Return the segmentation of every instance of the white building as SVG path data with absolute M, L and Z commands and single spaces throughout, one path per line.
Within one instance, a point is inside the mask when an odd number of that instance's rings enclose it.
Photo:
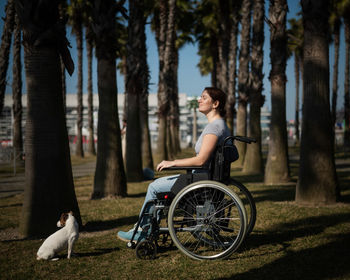
M 187 107 L 187 102 L 193 98 L 184 93 L 180 93 L 179 96 L 180 120 L 180 140 L 182 146 L 188 146 L 189 136 L 192 136 L 193 113 Z M 0 119 L 0 141 L 2 146 L 12 145 L 12 95 L 6 94 L 3 113 Z M 77 96 L 74 94 L 67 94 L 66 99 L 66 113 L 67 127 L 71 142 L 74 142 L 77 126 L 76 127 L 77 107 Z M 157 94 L 149 94 L 148 102 L 149 104 L 149 124 L 152 144 L 156 145 L 158 133 L 158 116 L 157 118 L 158 103 Z M 262 108 L 261 113 L 262 136 L 263 140 L 268 136 L 268 132 L 270 120 L 270 113 L 266 108 Z M 83 129 L 82 133 L 85 138 L 88 134 L 88 119 L 87 115 L 88 111 L 87 106 L 87 94 L 83 94 Z M 93 107 L 95 139 L 97 132 L 97 128 L 98 108 L 99 104 L 98 95 L 94 93 L 93 98 Z M 118 94 L 118 109 L 120 123 L 122 119 L 124 103 L 124 94 Z M 23 117 L 22 123 L 23 131 L 23 136 L 25 136 L 25 123 L 27 102 L 26 95 L 22 95 Z M 206 123 L 205 115 L 197 114 L 198 120 L 198 133 L 200 133 Z

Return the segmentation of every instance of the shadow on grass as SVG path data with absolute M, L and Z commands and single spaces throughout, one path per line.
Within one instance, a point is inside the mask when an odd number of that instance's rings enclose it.
M 136 198 L 145 197 L 146 196 L 146 192 L 143 192 L 139 193 L 129 194 L 126 196 L 132 198 Z
M 136 223 L 138 219 L 138 216 L 134 215 L 136 216 L 130 216 L 112 220 L 104 221 L 90 221 L 85 224 L 82 229 L 82 231 L 89 232 L 96 232 L 101 231 L 114 229 L 120 227 L 124 225 L 128 225 L 134 223 Z
M 234 274 L 229 277 L 219 279 L 238 279 L 242 280 L 249 279 L 285 279 L 283 280 L 305 279 L 315 280 L 326 279 L 349 279 L 343 276 L 350 274 L 350 259 L 346 256 L 348 253 L 348 249 L 350 246 L 350 236 L 347 234 L 334 235 L 334 241 L 328 243 L 324 245 L 314 248 L 309 248 L 298 251 L 290 251 L 286 250 L 285 256 L 263 266 L 240 274 Z
M 91 257 L 104 255 L 112 252 L 119 251 L 120 251 L 120 248 L 116 247 L 114 248 L 96 248 L 94 252 L 93 252 L 75 253 L 77 258 L 84 257 Z
M 256 203 L 267 201 L 280 202 L 289 201 L 293 201 L 295 198 L 295 186 L 291 186 L 287 185 L 289 186 L 276 186 L 272 188 L 267 189 L 255 190 L 251 191 L 251 193 Z
M 263 234 L 253 234 L 247 238 L 240 250 L 262 248 L 260 256 L 267 255 L 272 253 L 264 248 L 264 245 L 273 245 L 279 251 L 283 251 L 284 255 L 280 258 L 259 268 L 253 269 L 241 274 L 234 274 L 229 277 L 219 279 L 284 279 L 288 280 L 301 279 L 332 279 L 350 274 L 350 260 L 347 256 L 350 245 L 350 236 L 348 233 L 334 234 L 329 234 L 327 239 L 328 243 L 305 249 L 298 250 L 289 250 L 289 242 L 298 239 L 306 238 L 310 239 L 313 235 L 317 235 L 325 231 L 326 229 L 342 223 L 347 223 L 350 219 L 350 213 L 348 214 L 341 214 L 327 215 L 302 219 L 292 223 L 281 223 Z

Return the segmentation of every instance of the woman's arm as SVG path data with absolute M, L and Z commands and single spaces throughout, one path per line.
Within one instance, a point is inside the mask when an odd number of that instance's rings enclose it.
M 208 160 L 215 149 L 218 139 L 217 135 L 211 134 L 206 134 L 203 138 L 201 148 L 197 156 L 189 158 L 179 159 L 178 159 L 171 161 L 163 161 L 157 165 L 157 171 L 161 171 L 163 168 L 167 168 L 177 166 L 177 167 L 186 166 L 201 166 L 205 164 Z

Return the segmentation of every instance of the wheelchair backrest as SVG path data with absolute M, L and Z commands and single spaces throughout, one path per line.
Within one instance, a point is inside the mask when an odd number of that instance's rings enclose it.
M 212 180 L 218 181 L 226 184 L 229 180 L 230 176 L 231 163 L 237 160 L 239 157 L 238 151 L 236 147 L 233 142 L 233 137 L 229 136 L 224 140 L 222 144 L 218 145 L 215 151 L 212 159 L 209 166 L 209 175 Z

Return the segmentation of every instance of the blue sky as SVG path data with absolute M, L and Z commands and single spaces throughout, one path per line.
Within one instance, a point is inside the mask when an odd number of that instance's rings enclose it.
M 180 93 L 187 93 L 188 96 L 200 95 L 204 87 L 210 85 L 210 76 L 201 76 L 197 65 L 199 61 L 199 56 L 197 55 L 198 47 L 196 43 L 186 45 L 179 51 L 179 70 L 178 77 Z M 149 93 L 157 93 L 158 71 L 158 54 L 154 34 L 150 31 L 150 27 L 146 26 L 148 64 L 150 68 L 150 84 Z M 287 79 L 286 92 L 287 106 L 286 111 L 288 120 L 294 119 L 295 103 L 295 89 L 294 66 L 294 61 L 291 57 L 287 63 Z M 266 97 L 265 107 L 271 108 L 270 103 L 271 98 L 270 91 L 270 83 L 268 79 L 270 68 L 269 50 L 270 50 L 268 26 L 265 24 L 264 66 L 263 68 L 264 76 L 264 88 L 263 93 Z M 341 30 L 341 46 L 339 63 L 338 100 L 338 108 L 343 107 L 344 101 L 344 82 L 345 53 L 343 29 Z M 300 10 L 299 1 L 293 0 L 288 0 L 289 11 L 288 15 L 288 19 L 297 17 L 296 15 Z M 77 81 L 76 71 L 71 78 L 67 73 L 67 93 L 76 93 Z M 77 66 L 77 55 L 75 45 L 75 37 L 67 30 L 67 36 L 72 46 L 71 51 L 72 58 Z M 118 93 L 124 93 L 124 83 L 123 76 L 117 73 Z M 87 86 L 86 79 L 87 75 L 86 58 L 84 58 L 83 65 L 84 69 L 84 76 L 83 81 L 84 87 L 83 92 L 87 93 Z M 97 94 L 97 73 L 93 70 L 93 91 Z M 329 54 L 330 60 L 330 69 L 331 75 L 333 68 L 333 45 L 331 45 Z M 0 17 L 4 18 L 4 8 L 6 1 L 0 1 Z M 11 63 L 12 59 L 11 57 L 10 66 L 8 72 L 8 84 L 11 85 L 12 76 Z M 268 1 L 266 1 L 266 16 L 268 16 Z M 11 87 L 7 86 L 6 93 L 11 93 Z M 0 20 L 0 29 L 2 33 L 3 20 Z M 96 69 L 96 59 L 94 59 L 93 64 L 94 69 Z M 330 78 L 330 90 L 332 87 L 332 78 Z M 25 84 L 23 91 L 25 94 Z M 84 48 L 84 57 L 86 56 Z

